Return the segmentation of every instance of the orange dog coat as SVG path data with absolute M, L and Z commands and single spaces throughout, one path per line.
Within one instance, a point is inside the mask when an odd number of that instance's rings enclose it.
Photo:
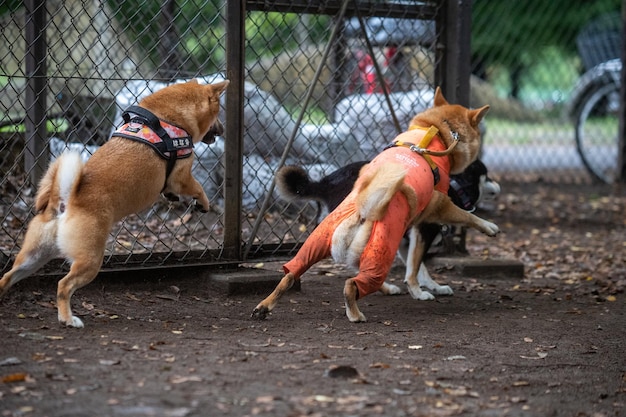
M 384 282 L 391 267 L 403 236 L 412 218 L 408 202 L 402 192 L 397 192 L 391 200 L 383 220 L 374 222 L 370 237 L 360 258 L 358 274 L 355 278 L 359 297 L 378 291 Z M 418 200 L 417 213 L 421 213 L 429 202 L 435 189 L 447 195 L 449 184 L 449 161 L 447 157 L 431 157 L 439 169 L 440 181 L 434 186 L 432 170 L 424 157 L 406 147 L 392 147 L 384 151 L 371 161 L 364 169 L 369 170 L 388 163 L 402 164 L 408 171 L 404 181 L 415 190 Z M 307 239 L 294 258 L 283 266 L 284 272 L 293 274 L 297 279 L 314 264 L 331 255 L 331 245 L 334 231 L 340 223 L 356 212 L 356 192 L 352 191 L 341 204 L 320 223 Z M 418 130 L 410 130 L 398 136 L 395 141 L 418 143 L 425 132 Z M 446 150 L 443 144 L 436 135 L 428 148 L 435 151 Z M 358 189 L 359 180 L 353 189 Z

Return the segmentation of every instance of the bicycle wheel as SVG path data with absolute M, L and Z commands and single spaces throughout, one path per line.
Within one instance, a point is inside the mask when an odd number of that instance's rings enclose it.
M 618 145 L 619 124 L 618 119 L 620 85 L 611 81 L 610 83 L 602 85 L 590 92 L 578 110 L 575 117 L 576 123 L 576 141 L 578 152 L 585 166 L 594 180 L 612 184 L 617 175 Z

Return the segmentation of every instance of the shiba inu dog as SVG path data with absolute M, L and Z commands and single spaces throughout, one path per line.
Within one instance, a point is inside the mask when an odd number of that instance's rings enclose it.
M 472 111 L 460 105 L 449 105 L 438 87 L 435 93 L 434 106 L 414 117 L 407 131 L 398 136 L 391 145 L 362 169 L 350 194 L 314 230 L 293 259 L 283 266 L 285 275 L 271 294 L 257 305 L 251 315 L 263 319 L 272 311 L 283 294 L 313 265 L 322 259 L 332 256 L 335 261 L 346 263 L 359 271 L 356 276 L 345 281 L 344 290 L 347 318 L 353 322 L 366 321 L 366 316 L 358 309 L 357 300 L 382 288 L 404 234 L 408 229 L 411 243 L 408 252 L 406 279 L 413 298 L 421 298 L 421 290 L 416 280 L 422 252 L 418 229 L 422 222 L 465 225 L 492 236 L 500 232 L 497 226 L 456 206 L 447 195 L 450 174 L 460 174 L 478 155 L 480 144 L 479 123 L 488 111 L 489 105 Z
M 358 161 L 343 166 L 317 181 L 311 179 L 304 167 L 293 165 L 284 166 L 276 172 L 276 182 L 278 194 L 284 199 L 290 201 L 300 201 L 312 200 L 317 202 L 317 211 L 316 224 L 318 224 L 323 208 L 328 213 L 332 212 L 351 191 L 358 177 L 360 170 L 370 161 Z M 479 204 L 491 202 L 500 194 L 500 185 L 488 176 L 488 169 L 480 159 L 476 159 L 461 174 L 451 175 L 448 193 L 454 204 L 467 211 L 473 212 Z M 419 285 L 428 289 L 419 293 L 420 299 L 432 300 L 431 295 L 452 295 L 453 291 L 451 287 L 439 284 L 433 280 L 423 262 L 419 266 L 418 279 Z M 423 258 L 442 231 L 442 224 L 420 223 L 419 228 L 419 236 L 423 243 L 423 253 L 416 255 Z M 411 242 L 405 238 L 402 242 L 398 251 L 398 255 L 405 264 L 408 258 L 408 250 Z M 402 290 L 391 284 L 386 283 L 380 288 L 384 294 L 400 294 Z
M 155 202 L 161 193 L 171 198 L 177 195 L 185 195 L 194 198 L 199 209 L 205 212 L 209 210 L 209 201 L 202 187 L 192 176 L 193 144 L 201 141 L 212 143 L 217 135 L 224 132 L 218 119 L 219 97 L 229 84 L 229 80 L 202 86 L 196 80 L 185 83 L 171 85 L 141 100 L 138 106 L 131 106 L 124 114 L 124 124 L 85 164 L 77 153 L 69 152 L 63 154 L 51 164 L 40 183 L 35 201 L 36 215 L 29 224 L 22 247 L 15 260 L 13 267 L 0 279 L 0 295 L 4 295 L 12 285 L 33 273 L 53 258 L 63 257 L 71 264 L 69 272 L 58 283 L 57 297 L 58 319 L 60 323 L 74 327 L 83 327 L 83 322 L 72 314 L 70 300 L 75 291 L 89 283 L 97 276 L 102 263 L 108 234 L 114 223 L 127 215 L 143 210 Z

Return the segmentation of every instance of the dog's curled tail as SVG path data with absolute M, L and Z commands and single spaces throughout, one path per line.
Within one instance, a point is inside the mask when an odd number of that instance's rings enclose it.
M 301 166 L 289 165 L 279 169 L 276 174 L 276 186 L 278 194 L 285 200 L 310 199 L 318 199 L 313 186 L 314 185 L 307 173 Z
M 67 202 L 72 192 L 76 186 L 80 177 L 84 163 L 79 153 L 70 151 L 64 153 L 53 162 L 48 169 L 40 182 L 35 201 L 35 208 L 37 213 L 43 212 L 49 209 L 53 210 L 57 213 L 64 211 L 62 206 L 67 205 Z
M 364 173 L 359 187 L 356 201 L 356 205 L 362 219 L 373 221 L 378 221 L 382 219 L 387 211 L 388 205 L 395 193 L 399 191 L 404 192 L 404 179 L 407 173 L 406 169 L 402 166 L 398 164 L 386 164 Z

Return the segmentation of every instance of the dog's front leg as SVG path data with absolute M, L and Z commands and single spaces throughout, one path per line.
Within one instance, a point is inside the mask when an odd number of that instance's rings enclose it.
M 196 200 L 195 208 L 203 213 L 207 213 L 210 209 L 210 204 L 207 195 L 202 187 L 195 178 L 192 177 L 192 181 L 190 185 L 190 189 L 185 194 L 189 195 Z
M 385 282 L 384 282 L 379 291 L 383 294 L 386 295 L 395 295 L 402 294 L 402 290 L 399 286 Z
M 423 261 L 419 265 L 419 269 L 417 275 L 417 281 L 419 284 L 420 289 L 423 287 L 427 288 L 432 295 L 452 295 L 453 291 L 451 287 L 447 285 L 441 285 L 432 279 Z M 407 267 L 408 263 L 410 240 L 404 239 L 398 250 L 398 255 Z M 422 247 L 420 250 L 422 260 L 427 250 L 424 246 L 425 242 L 422 234 L 423 232 L 420 226 L 418 235 L 422 236 Z M 397 293 L 381 288 L 381 292 L 385 294 L 395 294 Z M 404 283 L 408 286 L 407 278 L 405 277 Z M 400 289 L 393 285 L 385 283 L 384 285 L 388 285 Z
M 460 225 L 473 228 L 489 236 L 495 236 L 499 233 L 499 229 L 497 225 L 481 218 L 458 207 L 453 203 L 448 196 L 442 193 L 435 191 L 431 200 L 421 216 L 420 220 L 436 223 Z
M 441 285 L 434 281 L 430 275 L 426 267 L 423 262 L 420 265 L 418 273 L 418 279 L 419 285 L 425 287 L 433 293 L 437 295 L 453 295 L 453 291 L 451 287 L 447 285 Z
M 186 163 L 189 158 L 184 163 L 175 168 L 171 175 L 166 188 L 163 193 L 166 197 L 171 200 L 168 196 L 175 195 L 182 195 L 192 197 L 195 201 L 195 208 L 196 208 L 203 213 L 207 213 L 210 209 L 210 202 L 201 184 L 195 179 L 191 173 L 191 163 Z
M 287 273 L 281 280 L 272 293 L 266 298 L 256 306 L 251 315 L 251 317 L 259 319 L 265 319 L 267 315 L 273 310 L 279 300 L 293 285 L 295 281 L 295 276 L 291 273 Z
M 364 322 L 367 320 L 365 316 L 359 309 L 357 304 L 358 292 L 357 286 L 353 278 L 351 278 L 346 280 L 344 288 L 344 296 L 345 300 L 346 314 L 348 318 L 351 322 Z

